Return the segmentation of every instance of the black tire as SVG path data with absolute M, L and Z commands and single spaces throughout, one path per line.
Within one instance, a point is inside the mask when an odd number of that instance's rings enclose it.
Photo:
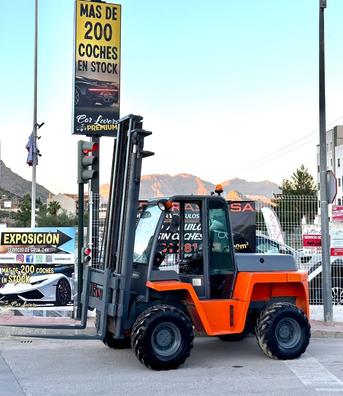
M 110 348 L 115 349 L 127 349 L 131 348 L 131 341 L 130 337 L 128 337 L 121 339 L 115 339 L 113 338 L 113 334 L 109 332 L 107 332 L 105 337 L 103 341 L 105 345 L 106 345 Z
M 309 322 L 303 311 L 291 303 L 284 303 L 280 302 L 268 306 L 261 314 L 256 326 L 256 336 L 259 346 L 265 354 L 271 358 L 285 360 L 298 358 L 306 349 L 309 343 L 311 335 Z
M 107 331 L 104 340 L 103 338 L 103 343 L 110 348 L 117 349 L 127 349 L 131 348 L 131 341 L 130 337 L 128 337 L 121 339 L 115 339 L 113 338 L 113 334 L 111 332 Z M 95 322 L 95 327 L 97 332 L 99 332 L 100 328 L 100 319 L 101 313 L 97 309 L 96 313 Z
M 71 298 L 71 288 L 68 280 L 64 278 L 61 278 L 58 282 L 56 286 L 56 296 L 55 305 L 58 306 L 64 306 L 68 304 L 70 302 Z
M 133 326 L 131 338 L 131 343 L 138 360 L 149 368 L 156 370 L 166 370 L 178 368 L 190 356 L 190 352 L 193 346 L 194 335 L 192 323 L 186 314 L 174 307 L 169 305 L 156 305 L 145 310 L 137 319 Z

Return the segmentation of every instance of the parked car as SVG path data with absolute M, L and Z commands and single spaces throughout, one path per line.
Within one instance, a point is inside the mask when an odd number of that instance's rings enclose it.
M 308 272 L 310 302 L 310 304 L 323 304 L 322 285 L 322 258 L 320 254 L 315 254 L 312 258 L 310 262 L 310 266 Z M 343 259 L 339 257 L 331 257 L 331 277 L 332 297 L 332 301 L 334 305 L 343 305 Z
M 90 79 L 85 77 L 76 77 L 75 84 L 75 106 L 94 106 L 98 104 L 105 106 L 110 106 L 114 103 L 117 103 L 119 98 L 119 90 L 117 85 L 111 82 L 102 81 L 94 79 Z

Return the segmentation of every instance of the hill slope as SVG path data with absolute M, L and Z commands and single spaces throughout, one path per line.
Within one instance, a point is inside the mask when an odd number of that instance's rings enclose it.
M 2 160 L 0 160 L 0 189 L 7 191 L 12 194 L 16 196 L 21 197 L 28 193 L 31 195 L 31 182 L 23 178 L 17 174 L 12 171 L 11 169 L 6 166 Z M 37 183 L 37 198 L 41 198 L 44 202 L 48 197 L 50 192 L 45 188 Z

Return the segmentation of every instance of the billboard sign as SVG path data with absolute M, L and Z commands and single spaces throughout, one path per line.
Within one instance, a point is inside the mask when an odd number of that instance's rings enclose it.
M 73 133 L 90 136 L 116 136 L 116 122 L 119 118 L 120 108 L 120 54 L 121 32 L 121 5 L 101 2 L 92 2 L 85 0 L 76 0 L 75 13 L 74 96 L 73 127 Z
M 0 296 L 2 292 L 1 288 L 9 284 L 29 284 L 33 282 L 31 277 L 41 275 L 49 275 L 65 271 L 70 276 L 74 270 L 75 256 L 75 228 L 71 227 L 49 228 L 5 228 L 0 230 Z

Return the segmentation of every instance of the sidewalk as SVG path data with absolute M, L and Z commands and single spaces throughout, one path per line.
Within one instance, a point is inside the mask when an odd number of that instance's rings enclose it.
M 323 321 L 316 320 L 312 320 L 310 321 L 311 325 L 311 334 L 313 338 L 343 338 L 343 324 L 342 322 L 338 322 L 326 323 Z
M 86 329 L 73 329 L 72 325 L 77 325 L 81 323 L 73 319 L 69 316 L 40 316 L 32 315 L 26 316 L 16 315 L 9 311 L 8 314 L 1 313 L 0 318 L 0 337 L 31 335 L 40 336 L 40 335 L 47 336 L 54 334 L 68 337 L 73 336 L 79 336 L 83 335 L 88 337 L 96 334 L 94 322 L 94 313 L 90 311 L 91 317 L 88 317 Z M 343 307 L 334 310 L 334 322 L 330 323 L 326 323 L 321 319 L 323 318 L 322 307 L 311 307 L 311 332 L 313 338 L 343 338 L 343 323 L 342 319 L 343 313 Z M 42 326 L 61 325 L 72 326 L 69 329 L 45 329 L 43 328 L 37 329 L 21 327 L 14 327 L 16 326 L 29 325 L 37 325 Z
M 50 318 L 28 317 L 14 317 L 12 316 L 7 318 L 2 317 L 0 324 L 0 337 L 19 336 L 32 336 L 30 335 L 41 336 L 57 335 L 70 337 L 71 336 L 79 336 L 83 335 L 88 337 L 96 334 L 94 323 L 94 318 L 88 318 L 87 324 L 87 328 L 82 330 L 70 328 L 66 330 L 56 329 L 36 329 L 10 326 L 13 325 L 59 325 L 65 325 L 70 326 L 79 324 L 79 322 L 69 318 Z M 313 338 L 343 338 L 343 323 L 341 322 L 325 323 L 324 321 L 316 320 L 311 320 L 311 333 Z

